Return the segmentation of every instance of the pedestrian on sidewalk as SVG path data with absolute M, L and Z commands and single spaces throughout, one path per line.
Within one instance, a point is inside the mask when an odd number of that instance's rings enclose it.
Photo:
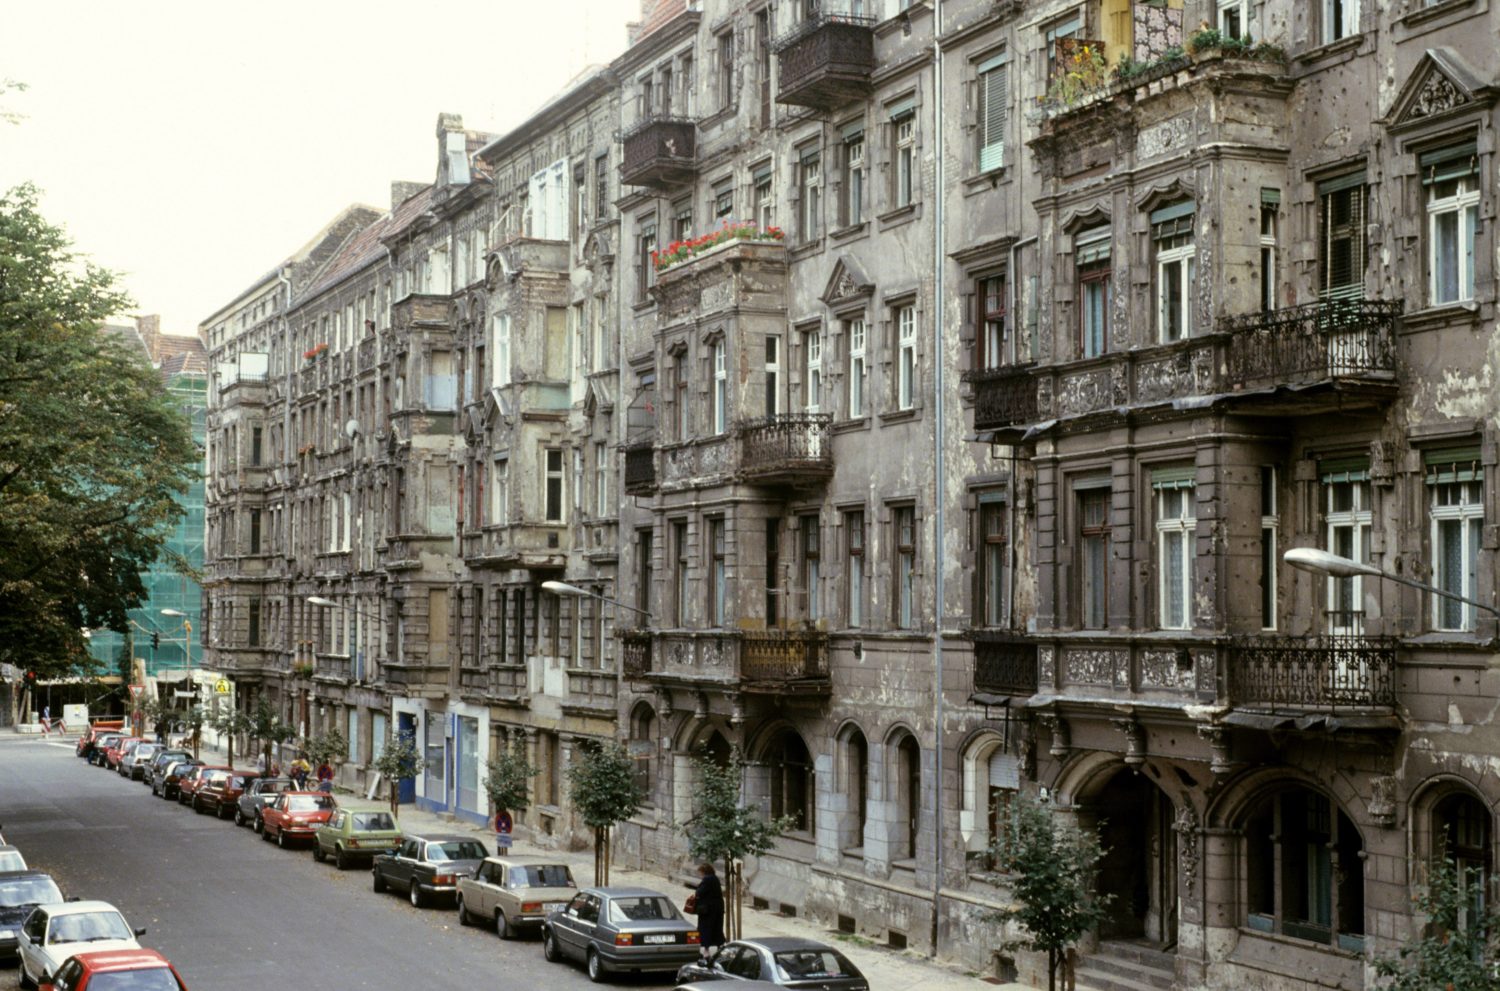
M 697 915 L 701 951 L 704 956 L 710 955 L 725 942 L 723 923 L 725 909 L 721 884 L 711 863 L 705 862 L 698 866 L 700 880 L 689 902 L 688 909 Z
M 311 771 L 311 765 L 302 757 L 296 758 L 291 766 L 291 777 L 296 784 L 298 790 L 306 790 L 307 779 Z
M 318 791 L 330 794 L 333 790 L 333 785 L 335 773 L 333 767 L 326 759 L 319 766 L 316 773 L 318 784 Z
M 44 706 L 42 713 L 41 720 L 42 731 L 44 736 L 50 735 L 50 706 Z

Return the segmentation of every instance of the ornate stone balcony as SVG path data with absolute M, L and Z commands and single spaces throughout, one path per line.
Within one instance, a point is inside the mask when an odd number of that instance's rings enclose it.
M 1038 688 L 1038 653 L 1036 641 L 1029 636 L 1011 631 L 980 629 L 968 630 L 967 636 L 972 640 L 974 653 L 973 692 L 977 694 L 1015 696 L 1031 696 Z
M 829 110 L 868 96 L 872 89 L 872 74 L 875 64 L 873 29 L 876 22 L 874 18 L 842 14 L 824 13 L 808 18 L 777 41 L 778 79 L 777 103 Z
M 643 675 L 653 681 L 759 694 L 804 694 L 825 695 L 830 691 L 826 634 L 818 631 L 786 630 L 716 630 L 694 631 L 653 631 L 649 666 Z
M 1222 339 L 1219 335 L 1206 335 L 1168 344 L 1118 352 L 1110 352 L 1098 357 L 1051 365 L 1034 366 L 1031 373 L 1036 379 L 1037 418 L 1041 419 L 1076 417 L 1123 407 L 1162 404 L 1189 397 L 1213 395 L 1223 390 Z
M 623 160 L 620 170 L 621 182 L 626 185 L 656 187 L 670 187 L 691 181 L 697 172 L 696 149 L 696 121 L 687 118 L 653 115 L 643 119 L 623 133 Z
M 1031 365 L 967 371 L 963 375 L 963 380 L 972 386 L 975 404 L 974 425 L 975 430 L 1000 430 L 1034 422 L 1038 419 L 1037 383 L 1030 371 Z
M 743 422 L 737 426 L 740 442 L 739 474 L 747 481 L 760 484 L 813 485 L 824 483 L 833 473 L 831 430 L 831 414 L 799 412 L 779 414 Z
M 356 370 L 361 373 L 373 370 L 376 366 L 376 358 L 377 350 L 375 338 L 371 337 L 361 341 L 358 345 L 356 355 Z
M 1294 714 L 1330 713 L 1342 710 L 1390 710 L 1396 703 L 1396 641 L 1393 637 L 1345 635 L 1290 636 L 1257 635 L 1232 638 L 1228 650 L 1228 699 L 1235 708 Z
M 1156 700 L 1178 705 L 1212 700 L 1219 696 L 1220 647 L 1217 639 L 1155 633 L 1137 634 L 1115 634 L 1093 631 L 1036 634 L 1037 651 L 1038 693 L 1076 700 L 1096 700 L 1109 703 Z
M 1404 302 L 1355 299 L 1332 299 L 1272 311 L 1225 318 L 1219 328 L 1228 334 L 1227 385 L 1234 390 L 1307 389 L 1317 386 L 1395 397 L 1396 360 L 1395 335 Z
M 313 677 L 315 681 L 342 683 L 347 683 L 353 679 L 353 660 L 350 656 L 318 654 L 315 659 Z
M 657 486 L 654 445 L 651 439 L 625 447 L 624 489 L 626 494 L 634 496 L 648 496 L 655 492 Z
M 795 685 L 812 685 L 827 682 L 829 675 L 827 661 L 827 637 L 819 631 L 768 630 L 764 631 L 742 631 L 740 643 L 740 672 L 743 685 L 749 691 L 781 692 Z
M 451 309 L 448 296 L 417 293 L 411 293 L 391 305 L 391 321 L 394 328 L 408 331 L 415 328 L 445 330 L 449 328 L 451 317 Z

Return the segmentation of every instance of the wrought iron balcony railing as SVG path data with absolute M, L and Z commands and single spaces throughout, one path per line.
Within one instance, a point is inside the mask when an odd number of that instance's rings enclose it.
M 1390 637 L 1343 635 L 1294 636 L 1262 635 L 1233 638 L 1228 651 L 1230 702 L 1237 707 L 1264 708 L 1276 711 L 1325 711 L 1353 708 L 1387 708 L 1395 705 L 1396 693 L 1395 639 Z
M 875 64 L 873 38 L 874 18 L 847 14 L 823 13 L 808 18 L 777 41 L 779 87 L 776 100 L 780 103 L 828 110 L 868 95 L 872 88 L 872 74 Z
M 1027 366 L 1010 366 L 965 372 L 963 377 L 974 389 L 976 430 L 993 430 L 1034 422 L 1038 419 L 1037 384 Z
M 641 120 L 622 135 L 623 159 L 620 171 L 621 180 L 625 185 L 648 186 L 670 186 L 691 180 L 696 172 L 696 122 L 688 118 L 652 115 Z
M 627 680 L 643 679 L 652 669 L 652 635 L 650 631 L 638 629 L 620 630 L 621 646 L 621 673 Z
M 819 482 L 832 474 L 831 414 L 799 412 L 774 415 L 744 422 L 738 425 L 740 444 L 740 474 L 748 480 L 775 483 Z
M 740 635 L 740 674 L 743 681 L 775 684 L 808 680 L 827 679 L 827 635 L 817 631 L 767 630 L 763 631 L 743 631 Z
M 973 629 L 967 632 L 974 645 L 973 691 L 1004 695 L 1033 695 L 1038 689 L 1038 652 L 1035 640 L 1022 634 L 998 630 Z
M 652 441 L 647 441 L 631 445 L 625 448 L 625 467 L 624 482 L 625 492 L 630 495 L 648 495 L 654 492 L 657 486 L 654 445 Z
M 1224 318 L 1219 327 L 1228 334 L 1228 373 L 1231 386 L 1240 388 L 1269 385 L 1302 385 L 1337 379 L 1378 377 L 1389 378 L 1395 371 L 1394 329 L 1405 304 L 1401 301 L 1330 299 L 1266 312 Z

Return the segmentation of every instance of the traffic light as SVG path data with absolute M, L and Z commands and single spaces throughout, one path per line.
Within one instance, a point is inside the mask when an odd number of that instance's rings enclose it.
M 35 686 L 37 682 L 37 676 L 35 671 L 31 670 L 27 670 L 24 675 L 24 681 L 27 687 Z
M 151 645 L 153 650 L 159 649 L 160 635 L 157 631 L 151 634 Z

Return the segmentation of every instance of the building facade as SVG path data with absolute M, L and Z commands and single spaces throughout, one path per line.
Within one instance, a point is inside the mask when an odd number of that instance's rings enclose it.
M 746 871 L 757 903 L 999 975 L 1039 976 L 1035 958 L 1001 951 L 1009 807 L 1025 791 L 1102 835 L 1111 917 L 1084 946 L 1082 978 L 1192 987 L 1373 987 L 1373 962 L 1420 928 L 1410 900 L 1435 856 L 1458 860 L 1478 889 L 1492 884 L 1496 835 L 1494 618 L 1484 609 L 1368 575 L 1336 579 L 1287 568 L 1285 550 L 1318 547 L 1482 604 L 1496 601 L 1496 298 L 1494 48 L 1500 21 L 1484 0 L 1400 4 L 1234 0 L 823 3 L 647 2 L 627 48 L 500 138 L 459 142 L 457 121 L 440 122 L 438 181 L 339 242 L 283 299 L 285 336 L 265 345 L 287 381 L 274 486 L 292 549 L 261 572 L 235 561 L 246 535 L 226 537 L 210 599 L 220 651 L 311 730 L 335 720 L 359 741 L 344 774 L 352 784 L 388 731 L 419 737 L 433 768 L 409 788 L 424 805 L 480 816 L 484 759 L 519 744 L 540 771 L 524 827 L 543 842 L 578 837 L 564 773 L 581 749 L 613 736 L 633 753 L 650 802 L 616 833 L 625 855 L 672 874 L 684 868 L 698 757 L 745 756 L 745 797 L 793 829 Z M 274 651 L 243 644 L 253 594 L 278 630 Z M 243 505 L 210 501 L 210 548 Z M 221 380 L 209 436 L 238 416 Z

